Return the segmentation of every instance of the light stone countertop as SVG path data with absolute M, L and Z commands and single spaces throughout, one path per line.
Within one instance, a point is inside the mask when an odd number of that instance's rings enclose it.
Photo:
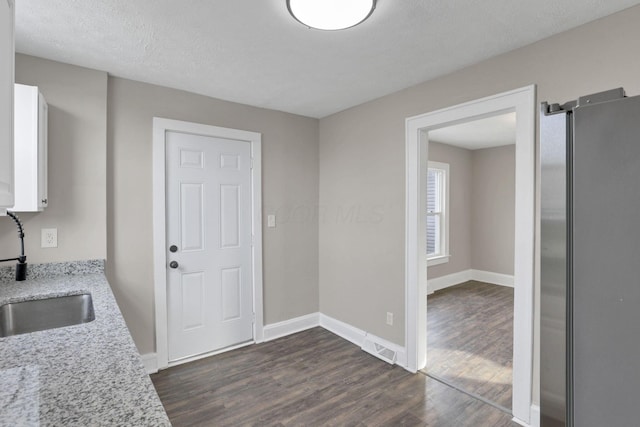
M 0 271 L 0 304 L 24 300 L 89 292 L 92 296 L 96 319 L 84 324 L 0 338 L 0 426 L 171 426 L 167 416 L 149 377 L 146 372 L 102 269 L 103 261 L 78 263 L 76 268 L 70 263 L 30 266 L 34 271 L 25 282 L 9 281 Z

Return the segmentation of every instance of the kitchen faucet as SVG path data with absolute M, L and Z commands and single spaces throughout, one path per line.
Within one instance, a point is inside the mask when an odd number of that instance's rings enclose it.
M 18 235 L 20 239 L 21 247 L 21 251 L 19 256 L 15 258 L 2 259 L 0 262 L 13 261 L 19 261 L 16 265 L 16 281 L 24 281 L 26 278 L 27 268 L 26 257 L 24 253 L 24 229 L 22 224 L 18 217 L 14 213 L 7 211 L 7 215 L 11 217 L 17 225 L 18 229 Z

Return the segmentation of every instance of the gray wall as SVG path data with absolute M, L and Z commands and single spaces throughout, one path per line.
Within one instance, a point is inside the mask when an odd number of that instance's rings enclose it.
M 640 56 L 635 54 L 640 47 L 640 5 L 624 11 L 447 75 L 324 118 L 320 122 L 320 204 L 328 209 L 350 203 L 357 203 L 368 208 L 385 203 L 384 217 L 377 223 L 363 223 L 349 227 L 329 221 L 320 223 L 320 309 L 323 313 L 401 345 L 405 342 L 404 322 L 396 322 L 392 327 L 385 324 L 385 311 L 393 311 L 397 320 L 405 317 L 405 267 L 404 244 L 405 222 L 405 118 L 532 84 L 537 84 L 537 100 L 566 101 L 585 94 L 622 86 L 631 94 L 640 94 Z M 536 327 L 534 378 L 538 378 L 539 335 Z M 539 278 L 535 276 L 536 286 L 536 326 L 539 321 Z M 537 380 L 534 380 L 534 399 L 538 397 Z
M 471 251 L 472 255 L 471 268 L 486 271 L 508 275 L 514 275 L 515 227 L 515 145 L 483 149 L 472 151 L 471 230 Z
M 153 266 L 152 257 L 152 118 L 156 116 L 258 132 L 262 133 L 263 157 L 263 242 L 265 325 L 318 311 L 318 237 L 317 214 L 318 186 L 318 120 L 222 101 L 190 93 L 118 78 L 110 77 L 108 105 L 108 278 L 140 353 L 155 352 L 154 335 Z M 279 213 L 277 228 L 266 228 L 267 213 Z M 307 214 L 295 218 L 282 214 L 296 209 Z
M 15 78 L 17 83 L 38 86 L 49 104 L 49 161 L 48 187 L 49 205 L 42 213 L 18 213 L 25 226 L 25 250 L 28 263 L 34 263 L 94 259 L 105 259 L 107 254 L 106 221 L 106 131 L 107 73 L 18 54 L 16 58 Z M 0 259 L 18 256 L 19 248 L 15 224 L 8 218 L 0 218 Z M 58 228 L 58 248 L 40 249 L 41 228 Z

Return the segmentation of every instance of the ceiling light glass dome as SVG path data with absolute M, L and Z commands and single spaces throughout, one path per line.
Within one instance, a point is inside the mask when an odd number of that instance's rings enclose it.
M 306 26 L 317 29 L 324 30 L 339 30 L 349 28 L 359 24 L 368 18 L 375 8 L 376 0 L 287 0 L 287 6 L 292 16 L 297 20 Z

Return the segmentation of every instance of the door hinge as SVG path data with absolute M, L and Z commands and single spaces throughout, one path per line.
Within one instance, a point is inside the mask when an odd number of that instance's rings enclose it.
M 254 246 L 255 244 L 255 236 L 253 233 L 251 236 L 251 246 Z
M 255 324 L 256 322 L 256 315 L 254 311 L 252 318 L 252 323 Z
M 250 160 L 250 169 L 253 169 L 254 167 L 254 160 L 252 157 Z

